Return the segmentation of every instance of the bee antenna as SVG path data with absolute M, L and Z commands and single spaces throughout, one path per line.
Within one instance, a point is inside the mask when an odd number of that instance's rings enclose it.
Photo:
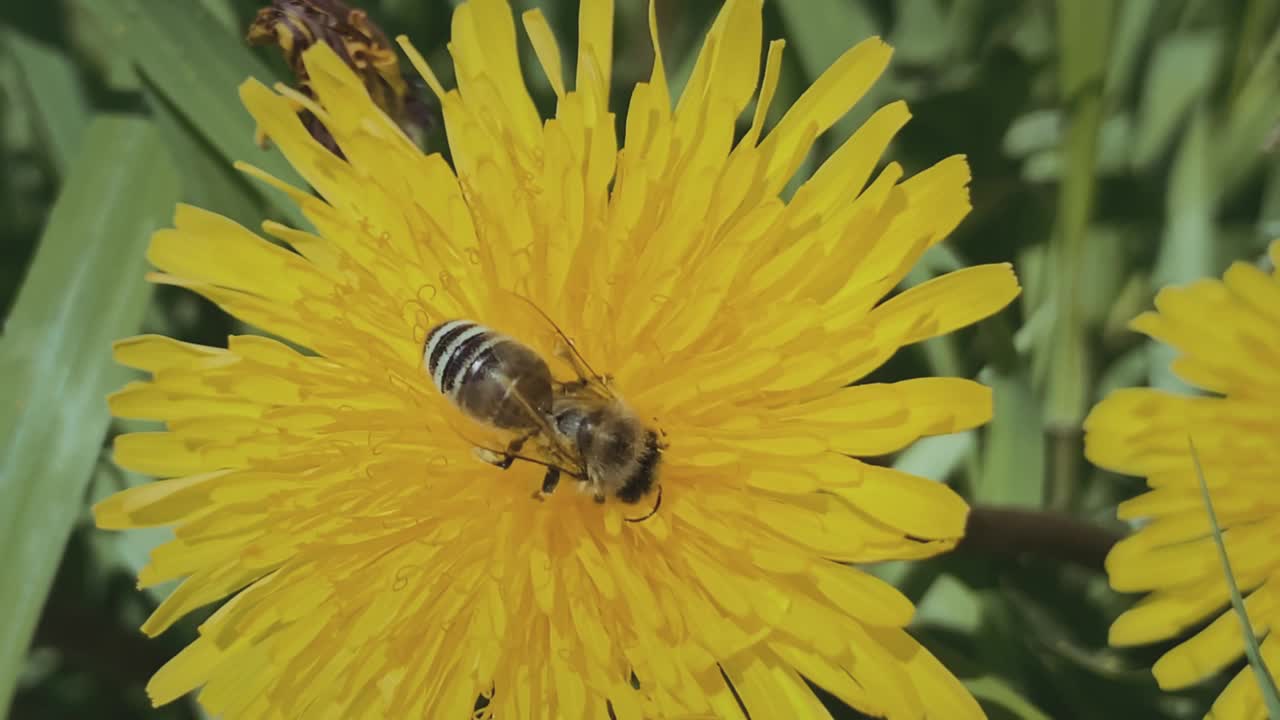
M 641 522 L 646 520 L 653 516 L 657 512 L 661 505 L 662 501 L 662 486 L 660 482 L 657 487 L 657 496 L 653 508 L 644 516 L 637 518 L 623 518 L 628 522 Z

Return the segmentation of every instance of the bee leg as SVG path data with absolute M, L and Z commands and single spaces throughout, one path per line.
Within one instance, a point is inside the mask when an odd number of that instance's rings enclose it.
M 473 455 L 479 460 L 488 464 L 504 469 L 508 468 L 512 464 L 508 460 L 508 456 L 502 453 L 485 448 L 475 446 L 472 450 Z
M 554 492 L 560 480 L 561 472 L 558 467 L 548 467 L 541 487 L 539 490 L 534 493 L 533 498 L 539 500 L 543 500 L 548 496 Z
M 561 391 L 565 393 L 574 393 L 582 390 L 586 388 L 589 382 L 581 379 L 561 384 Z
M 560 388 L 562 392 L 569 393 L 574 393 L 583 390 L 589 386 L 592 381 L 585 379 L 577 380 L 561 384 Z M 611 375 L 604 375 L 599 378 L 606 386 L 611 385 L 613 379 Z
M 497 467 L 504 470 L 509 468 L 514 462 L 518 454 L 526 441 L 530 438 L 530 435 L 525 435 L 516 438 L 509 443 L 501 460 L 492 463 Z

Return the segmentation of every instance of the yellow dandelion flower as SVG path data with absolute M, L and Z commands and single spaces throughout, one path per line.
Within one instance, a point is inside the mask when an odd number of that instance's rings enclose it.
M 450 47 L 459 87 L 447 92 L 412 46 L 403 47 L 442 103 L 453 162 L 421 153 L 371 101 L 359 78 L 323 45 L 304 56 L 315 99 L 247 81 L 241 97 L 261 128 L 315 189 L 317 196 L 264 177 L 295 199 L 317 232 L 262 225 L 291 251 L 210 212 L 181 206 L 173 228 L 156 233 L 149 252 L 159 282 L 184 286 L 307 352 L 261 336 L 231 337 L 225 350 L 145 335 L 118 343 L 117 359 L 152 375 L 111 396 L 114 414 L 165 421 L 165 431 L 121 436 L 114 451 L 120 465 L 166 479 L 115 495 L 95 507 L 103 528 L 174 525 L 177 539 L 156 549 L 140 583 L 183 580 L 142 627 L 153 636 L 192 610 L 228 598 L 201 627 L 199 638 L 157 673 L 147 688 L 157 704 L 197 688 L 207 709 L 231 718 L 535 718 L 829 718 L 809 683 L 866 712 L 893 718 L 981 717 L 977 703 L 942 665 L 904 631 L 914 608 L 895 588 L 848 564 L 930 555 L 952 547 L 962 533 L 968 507 L 946 486 L 852 458 L 895 452 L 920 437 L 971 428 L 990 419 L 990 390 L 970 380 L 935 378 L 848 387 L 904 346 L 972 323 L 1006 306 L 1019 290 L 1007 264 L 958 271 L 884 300 L 925 250 L 948 234 L 968 211 L 966 162 L 955 156 L 907 180 L 894 162 L 875 173 L 879 156 L 909 115 L 901 102 L 882 107 L 786 202 L 779 194 L 819 136 L 845 114 L 886 67 L 891 50 L 874 38 L 843 54 L 766 134 L 762 126 L 777 83 L 783 43 L 770 44 L 751 126 L 735 143 L 735 122 L 754 98 L 761 71 L 761 1 L 729 1 L 712 27 L 674 111 L 656 38 L 653 75 L 632 92 L 621 148 L 608 106 L 613 8 L 607 1 L 581 4 L 574 90 L 565 86 L 557 41 L 536 9 L 520 18 L 558 100 L 554 119 L 540 118 L 521 77 L 515 19 L 504 0 L 471 0 L 455 10 Z M 511 298 L 514 291 L 547 313 L 635 412 L 663 432 L 660 510 L 645 522 L 622 522 L 657 501 L 599 503 L 570 489 L 533 501 L 545 468 L 520 460 L 505 470 L 479 461 L 457 428 L 462 416 L 423 369 L 426 332 L 450 319 L 469 319 L 501 330 L 555 363 L 551 335 Z M 329 152 L 304 129 L 292 103 L 303 103 L 332 134 L 343 156 Z
M 1280 562 L 1273 545 L 1280 522 L 1280 509 L 1274 497 L 1274 473 L 1280 462 L 1280 300 L 1280 273 L 1267 273 L 1247 263 L 1237 262 L 1222 276 L 1159 292 L 1155 310 L 1137 317 L 1133 328 L 1182 352 L 1172 367 L 1179 377 L 1213 395 L 1193 397 L 1151 389 L 1122 389 L 1103 400 L 1086 419 L 1086 454 L 1093 463 L 1116 471 L 1146 477 L 1151 490 L 1119 505 L 1121 519 L 1150 518 L 1150 522 L 1116 545 L 1105 562 L 1112 586 L 1118 591 L 1150 593 L 1140 603 L 1120 616 L 1110 630 L 1110 643 L 1124 647 L 1174 638 L 1212 618 L 1213 622 L 1159 658 L 1152 671 L 1161 687 L 1172 690 L 1193 685 L 1238 661 L 1244 650 L 1240 624 L 1229 608 L 1228 588 L 1213 539 L 1187 438 L 1194 439 L 1231 563 L 1256 633 L 1264 634 L 1280 609 Z M 1213 706 L 1212 716 L 1222 718 L 1263 718 L 1266 714 L 1258 686 L 1249 668 L 1237 674 Z M 1280 641 L 1269 635 L 1260 647 L 1271 668 L 1280 667 Z M 1269 251 L 1273 262 L 1280 261 L 1280 242 Z

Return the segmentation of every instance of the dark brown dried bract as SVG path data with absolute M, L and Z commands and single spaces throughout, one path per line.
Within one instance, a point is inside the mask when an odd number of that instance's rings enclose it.
M 438 125 L 439 110 L 424 98 L 425 88 L 419 83 L 412 82 L 402 74 L 399 60 L 388 38 L 363 10 L 349 8 L 339 0 L 274 0 L 270 6 L 260 9 L 248 31 L 247 40 L 252 45 L 278 45 L 297 80 L 298 89 L 310 98 L 314 96 L 302 57 L 305 50 L 318 42 L 328 45 L 357 73 L 377 105 L 421 145 L 424 136 Z M 343 155 L 331 134 L 310 111 L 299 107 L 300 118 L 314 138 L 337 155 Z M 260 145 L 266 139 L 259 137 Z

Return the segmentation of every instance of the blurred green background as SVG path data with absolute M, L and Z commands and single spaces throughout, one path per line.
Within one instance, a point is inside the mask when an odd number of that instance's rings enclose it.
M 1167 372 L 1168 353 L 1124 328 L 1160 286 L 1218 273 L 1233 259 L 1257 260 L 1280 229 L 1280 168 L 1275 163 L 1280 113 L 1280 0 L 766 0 L 766 37 L 789 41 L 775 111 L 786 106 L 839 53 L 867 35 L 883 35 L 897 50 L 889 73 L 808 159 L 806 174 L 877 106 L 906 97 L 915 117 L 888 154 L 913 173 L 950 154 L 965 153 L 973 166 L 973 212 L 946 246 L 930 253 L 908 283 L 969 263 L 1013 260 L 1026 290 L 1015 306 L 979 327 L 902 352 L 875 380 L 934 374 L 978 377 L 996 387 L 997 417 L 980 432 L 933 438 L 886 462 L 953 484 L 976 506 L 969 537 L 956 553 L 922 563 L 876 567 L 920 604 L 914 631 L 963 678 L 994 718 L 1190 718 L 1202 716 L 1227 675 L 1186 693 L 1159 693 L 1148 669 L 1164 648 L 1107 649 L 1107 625 L 1135 599 L 1110 593 L 1100 563 L 1106 548 L 1126 529 L 1113 519 L 1115 502 L 1140 492 L 1141 481 L 1104 474 L 1082 460 L 1079 423 L 1089 406 L 1112 388 L 1134 384 L 1177 385 Z M 296 212 L 228 166 L 242 158 L 285 178 L 295 177 L 280 157 L 253 145 L 253 125 L 234 93 L 244 76 L 290 80 L 278 50 L 246 47 L 243 34 L 260 3 L 254 0 L 48 0 L 0 5 L 0 400 L 0 708 L 15 718 L 196 718 L 200 712 L 186 700 L 152 712 L 142 689 L 149 675 L 193 636 L 195 619 L 150 642 L 135 629 L 164 592 L 135 591 L 132 576 L 165 532 L 110 534 L 93 531 L 88 504 L 140 479 L 110 465 L 110 437 L 129 428 L 107 418 L 102 396 L 131 377 L 109 361 L 110 340 L 145 329 L 215 346 L 240 327 L 202 299 L 142 282 L 147 234 L 169 220 L 175 201 L 193 202 L 255 227 L 265 217 L 296 223 Z M 445 0 L 358 1 L 389 34 L 406 33 L 441 72 L 453 3 Z M 693 52 L 720 3 L 716 0 L 658 0 L 662 42 L 676 89 L 691 70 Z M 623 111 L 631 84 L 648 75 L 652 60 L 642 0 L 619 0 L 613 104 Z M 567 49 L 575 36 L 576 2 L 516 2 L 517 10 L 540 3 Z M 528 82 L 548 111 L 552 93 L 536 70 Z M 428 148 L 442 149 L 439 132 L 426 137 Z M 831 701 L 836 717 L 859 717 Z

